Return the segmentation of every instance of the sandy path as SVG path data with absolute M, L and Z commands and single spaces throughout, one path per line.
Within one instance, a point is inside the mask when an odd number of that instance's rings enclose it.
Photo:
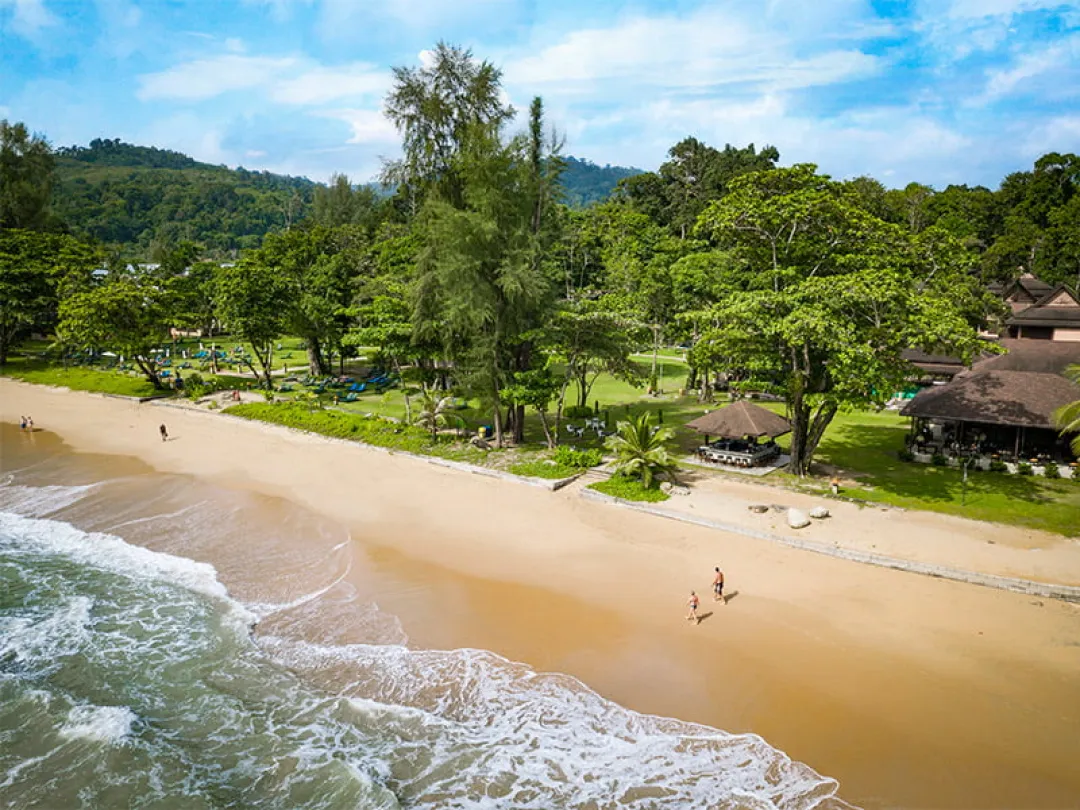
M 536 665 L 569 671 L 627 706 L 762 734 L 771 743 L 841 781 L 843 795 L 870 806 L 1001 807 L 1064 807 L 1080 795 L 1080 676 L 1080 609 L 1071 605 L 866 566 L 584 501 L 574 491 L 557 493 L 462 473 L 391 454 L 210 414 L 1 381 L 0 418 L 8 422 L 29 411 L 39 427 L 56 431 L 77 450 L 139 456 L 159 470 L 186 473 L 286 497 L 344 522 L 388 558 L 438 579 L 440 569 L 472 582 L 475 599 L 490 599 L 492 616 L 474 626 L 451 629 L 436 605 L 393 604 L 416 643 L 480 645 Z M 906 512 L 867 512 L 858 525 L 875 538 L 935 530 L 948 538 L 952 519 Z M 688 589 L 706 595 L 714 563 L 723 564 L 736 598 L 727 606 L 703 605 L 715 614 L 698 628 L 681 621 Z M 967 567 L 983 564 L 958 541 L 950 554 Z M 166 421 L 174 440 L 162 444 L 156 427 Z M 776 490 L 773 500 L 795 504 L 796 497 Z

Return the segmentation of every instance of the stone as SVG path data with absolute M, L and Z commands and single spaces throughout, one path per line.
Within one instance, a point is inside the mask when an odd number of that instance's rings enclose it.
M 822 506 L 818 506 L 811 509 L 809 513 L 809 516 L 814 519 L 822 519 L 830 517 L 830 513 L 828 509 Z
M 768 505 L 762 504 L 753 504 L 748 506 L 749 510 L 755 513 L 760 514 L 768 512 L 769 508 Z
M 794 529 L 802 528 L 807 526 L 811 523 L 809 516 L 804 512 L 798 509 L 792 508 L 787 510 L 787 517 L 788 525 Z
M 688 496 L 690 493 L 690 489 L 687 487 L 678 485 L 671 488 L 671 494 L 681 496 Z

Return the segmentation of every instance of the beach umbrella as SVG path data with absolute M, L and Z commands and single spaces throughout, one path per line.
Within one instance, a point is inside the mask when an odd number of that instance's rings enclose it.
M 709 436 L 717 436 L 727 438 L 741 438 L 745 436 L 759 437 L 764 436 L 776 437 L 790 432 L 791 426 L 788 420 L 769 410 L 743 400 L 708 413 L 687 423 L 686 427 Z

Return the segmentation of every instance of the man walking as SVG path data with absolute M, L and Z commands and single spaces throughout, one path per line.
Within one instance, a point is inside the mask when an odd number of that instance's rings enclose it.
M 723 595 L 724 581 L 724 575 L 719 567 L 715 567 L 715 574 L 713 582 L 714 600 L 726 604 L 726 600 Z
M 168 432 L 165 424 L 162 423 L 159 429 L 162 441 L 164 442 L 168 441 Z

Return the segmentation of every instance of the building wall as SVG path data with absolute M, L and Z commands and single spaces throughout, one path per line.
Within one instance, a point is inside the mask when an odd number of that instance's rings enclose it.
M 1057 328 L 1054 330 L 1053 341 L 1076 342 L 1080 342 L 1080 329 L 1074 328 Z

